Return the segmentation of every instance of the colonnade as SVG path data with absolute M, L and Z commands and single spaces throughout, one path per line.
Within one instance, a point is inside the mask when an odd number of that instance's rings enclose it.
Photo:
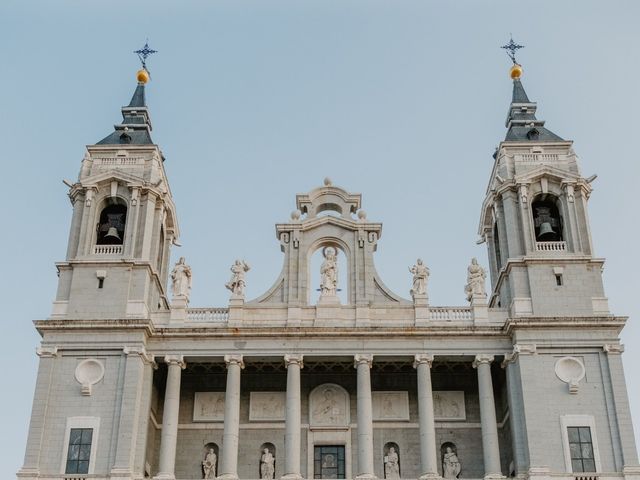
M 420 480 L 426 480 L 439 477 L 437 465 L 437 449 L 431 376 L 432 354 L 416 354 L 413 365 L 417 372 L 419 427 L 421 471 Z M 222 453 L 220 459 L 219 478 L 223 480 L 237 480 L 238 449 L 240 418 L 240 378 L 244 363 L 241 355 L 225 355 L 224 360 L 227 367 Z M 301 381 L 300 377 L 303 366 L 303 355 L 284 355 L 284 360 L 287 371 L 287 383 L 285 413 L 285 472 L 282 478 L 288 480 L 301 480 Z M 370 372 L 374 356 L 370 354 L 355 354 L 354 365 L 357 371 L 357 426 L 358 450 L 356 479 L 374 479 L 372 392 Z M 158 480 L 174 480 L 178 424 L 181 372 L 185 367 L 184 358 L 172 355 L 165 358 L 168 370 L 164 404 L 161 438 Z M 501 477 L 501 473 L 497 426 L 491 372 L 492 355 L 481 354 L 474 357 L 473 366 L 477 370 L 485 477 Z

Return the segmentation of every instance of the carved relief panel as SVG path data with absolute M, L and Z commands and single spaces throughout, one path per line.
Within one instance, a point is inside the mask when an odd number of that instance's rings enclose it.
M 310 393 L 309 402 L 309 414 L 311 426 L 347 426 L 349 423 L 349 397 L 347 391 L 339 385 L 333 384 L 324 384 L 317 387 Z
M 250 400 L 249 421 L 285 421 L 285 392 L 250 392 Z
M 224 421 L 225 392 L 196 392 L 194 398 L 193 422 L 212 421 Z

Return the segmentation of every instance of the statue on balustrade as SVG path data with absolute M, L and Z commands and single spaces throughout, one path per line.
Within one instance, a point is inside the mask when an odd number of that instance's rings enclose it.
M 270 480 L 274 479 L 275 469 L 275 459 L 269 449 L 269 448 L 264 447 L 260 462 L 260 474 L 262 480 Z
M 180 257 L 179 261 L 176 264 L 170 275 L 172 282 L 173 298 L 180 297 L 184 298 L 188 301 L 189 300 L 192 284 L 192 271 L 190 266 L 185 263 L 185 257 Z
M 237 259 L 231 267 L 232 276 L 229 282 L 225 284 L 225 287 L 231 291 L 233 296 L 243 298 L 244 296 L 246 284 L 245 277 L 246 272 L 250 270 L 250 266 L 243 260 Z
M 321 272 L 321 283 L 320 287 L 321 293 L 321 297 L 326 296 L 335 296 L 337 291 L 338 276 L 337 259 L 337 250 L 333 247 L 326 247 L 323 251 L 323 255 L 325 259 L 321 265 L 320 274 Z
M 477 295 L 482 297 L 486 297 L 486 290 L 485 286 L 486 272 L 478 263 L 477 259 L 473 257 L 471 263 L 468 268 L 467 283 L 465 286 L 465 292 L 467 300 L 471 301 L 473 297 Z
M 210 448 L 208 452 L 205 457 L 204 461 L 202 462 L 203 474 L 203 479 L 216 479 L 216 465 L 217 457 L 213 448 Z
M 446 479 L 456 479 L 460 473 L 461 469 L 461 465 L 458 458 L 456 451 L 453 449 L 456 447 L 450 445 L 446 447 L 443 457 L 443 477 Z
M 426 295 L 427 291 L 427 284 L 430 273 L 429 269 L 423 263 L 422 259 L 418 258 L 415 264 L 411 267 L 409 267 L 409 271 L 413 274 L 413 282 L 410 294 L 414 297 L 417 295 Z
M 384 458 L 384 463 L 385 479 L 400 479 L 399 466 L 399 457 L 396 451 L 395 452 L 395 447 L 391 446 L 387 454 Z

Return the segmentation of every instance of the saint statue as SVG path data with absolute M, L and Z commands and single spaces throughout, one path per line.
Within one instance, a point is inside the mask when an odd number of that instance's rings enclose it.
M 410 292 L 413 298 L 417 295 L 426 295 L 426 291 L 428 278 L 430 273 L 429 269 L 423 263 L 422 259 L 418 258 L 415 265 L 409 268 L 409 270 L 413 275 L 413 281 L 412 288 Z
M 468 268 L 467 281 L 465 288 L 466 297 L 468 301 L 471 301 L 474 295 L 478 295 L 486 298 L 485 280 L 486 276 L 485 270 L 478 264 L 477 258 L 473 257 L 471 263 Z
M 385 479 L 400 479 L 399 468 L 399 459 L 398 455 L 395 450 L 395 447 L 390 447 L 388 454 L 384 458 L 384 463 Z
M 461 469 L 461 466 L 457 455 L 451 446 L 447 446 L 445 452 L 443 456 L 443 477 L 446 479 L 456 479 L 460 473 Z
M 320 274 L 321 272 L 321 283 L 320 287 L 321 293 L 321 297 L 326 296 L 335 296 L 337 291 L 337 279 L 338 275 L 337 268 L 337 250 L 333 247 L 326 247 L 323 251 L 323 255 L 325 259 L 321 265 Z
M 250 270 L 250 266 L 243 260 L 236 260 L 230 269 L 232 273 L 232 276 L 229 282 L 224 286 L 232 292 L 233 296 L 243 298 L 246 285 L 245 276 L 246 272 Z
M 205 457 L 204 461 L 202 462 L 203 474 L 203 479 L 216 479 L 216 465 L 217 457 L 213 448 L 210 448 L 208 452 Z
M 260 462 L 260 471 L 261 479 L 266 480 L 270 480 L 274 479 L 275 469 L 275 459 L 272 454 L 268 448 L 264 448 L 263 451 Z
M 186 264 L 184 257 L 180 257 L 179 261 L 176 264 L 170 275 L 172 281 L 173 297 L 184 297 L 188 302 L 192 284 L 192 272 L 191 267 Z

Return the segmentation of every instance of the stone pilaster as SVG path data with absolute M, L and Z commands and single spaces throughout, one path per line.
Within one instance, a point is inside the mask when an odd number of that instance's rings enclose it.
M 357 428 L 358 448 L 358 472 L 355 478 L 362 479 L 371 479 L 376 478 L 374 473 L 373 450 L 373 426 L 372 401 L 370 371 L 372 365 L 373 355 L 369 354 L 356 354 L 354 357 L 354 365 L 357 370 L 357 418 L 358 424 Z
M 435 423 L 431 375 L 431 367 L 433 360 L 433 355 L 429 354 L 416 354 L 414 361 L 414 367 L 417 371 L 419 423 L 420 434 L 420 448 L 421 470 L 420 480 L 425 480 L 435 478 L 439 478 L 437 466 Z
M 303 367 L 303 355 L 285 355 L 284 360 L 287 370 L 286 410 L 285 443 L 285 473 L 282 479 L 293 480 L 302 479 L 300 466 L 301 430 L 301 386 L 300 371 Z
M 238 458 L 239 434 L 240 396 L 240 379 L 241 371 L 244 367 L 243 358 L 241 355 L 225 355 L 224 359 L 227 366 L 227 377 L 225 399 L 224 424 L 222 451 L 220 471 L 220 478 L 226 480 L 238 480 L 237 470 Z
M 494 359 L 494 355 L 480 354 L 475 357 L 473 367 L 477 369 L 482 436 L 483 455 L 485 472 L 485 479 L 490 478 L 503 478 L 501 470 L 496 416 L 491 373 L 491 364 Z
M 168 366 L 167 379 L 165 393 L 159 460 L 159 472 L 155 479 L 158 480 L 175 480 L 175 464 L 177 440 L 180 396 L 181 374 L 186 365 L 181 355 L 166 355 L 165 362 Z

